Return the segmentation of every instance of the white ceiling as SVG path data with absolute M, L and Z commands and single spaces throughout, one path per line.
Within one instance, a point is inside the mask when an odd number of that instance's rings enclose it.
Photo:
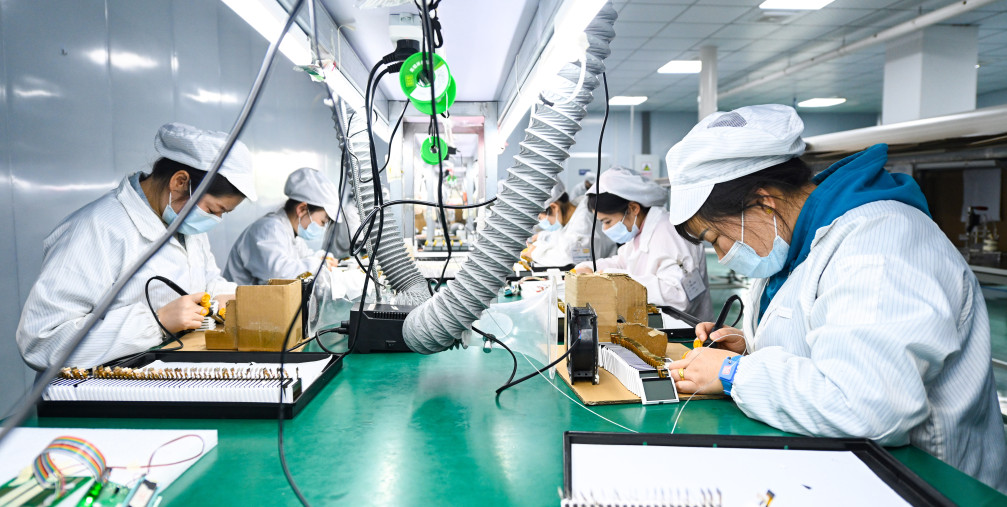
M 612 54 L 608 60 L 610 95 L 644 95 L 651 98 L 636 110 L 695 111 L 699 75 L 660 75 L 656 69 L 671 59 L 697 60 L 700 46 L 713 45 L 718 47 L 719 88 L 723 90 L 780 69 L 788 59 L 797 62 L 838 47 L 845 41 L 852 42 L 951 3 L 947 0 L 918 1 L 908 0 L 837 0 L 823 9 L 802 14 L 783 24 L 760 21 L 759 0 L 615 0 L 619 12 Z M 814 66 L 806 70 L 720 100 L 720 110 L 756 103 L 790 103 L 812 97 L 841 96 L 848 98 L 848 103 L 826 109 L 831 112 L 881 112 L 885 44 L 878 44 L 859 52 Z M 950 20 L 946 24 L 975 24 L 979 26 L 979 51 L 978 90 L 979 94 L 1007 88 L 1007 1 L 999 1 Z M 602 104 L 596 99 L 593 110 Z
M 695 111 L 699 75 L 660 75 L 655 70 L 671 59 L 697 59 L 700 46 L 717 45 L 719 88 L 723 90 L 782 68 L 788 59 L 795 62 L 820 54 L 954 2 L 950 0 L 837 0 L 820 10 L 800 14 L 783 23 L 761 21 L 760 0 L 612 0 L 619 13 L 608 69 L 610 95 L 646 95 L 650 99 L 636 110 Z M 443 0 L 439 9 L 445 43 L 443 53 L 458 83 L 458 101 L 482 101 L 503 100 L 501 82 L 510 72 L 514 57 L 536 12 L 537 0 Z M 786 103 L 817 96 L 844 96 L 849 102 L 826 110 L 830 112 L 863 112 L 880 113 L 885 45 L 881 44 L 812 67 L 806 70 L 720 100 L 721 110 L 757 103 Z M 1007 0 L 1001 0 L 953 19 L 945 24 L 974 24 L 979 26 L 978 93 L 1007 89 Z M 388 37 L 388 13 L 416 11 L 412 3 L 394 8 L 363 10 L 356 7 L 360 0 L 321 0 L 339 24 L 353 24 L 357 29 L 342 31 L 364 63 L 374 62 L 394 48 Z M 393 99 L 405 100 L 394 79 L 385 79 L 382 90 Z M 597 95 L 591 109 L 597 111 L 603 104 Z
M 442 27 L 444 45 L 439 51 L 447 63 L 458 86 L 457 101 L 496 101 L 501 81 L 510 70 L 510 63 L 528 28 L 535 10 L 535 0 L 444 0 L 437 11 Z M 412 2 L 391 8 L 361 9 L 355 6 L 360 0 L 320 0 L 339 25 L 353 25 L 355 29 L 345 29 L 341 31 L 358 55 L 368 67 L 393 50 L 394 46 L 389 37 L 389 17 L 390 13 L 419 12 Z M 382 80 L 382 89 L 387 96 L 395 100 L 405 100 L 395 75 Z M 359 83 L 362 90 L 366 83 Z

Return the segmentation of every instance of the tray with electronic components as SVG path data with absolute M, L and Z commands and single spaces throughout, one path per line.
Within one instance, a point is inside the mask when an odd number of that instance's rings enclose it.
M 342 367 L 344 354 L 301 352 L 285 354 L 283 372 L 279 371 L 280 353 L 274 352 L 199 351 L 152 351 L 108 365 L 90 369 L 66 368 L 50 383 L 38 405 L 38 417 L 184 418 L 215 419 L 275 419 L 281 409 L 283 418 L 292 419 L 332 380 Z M 283 401 L 280 409 L 281 385 L 283 390 Z

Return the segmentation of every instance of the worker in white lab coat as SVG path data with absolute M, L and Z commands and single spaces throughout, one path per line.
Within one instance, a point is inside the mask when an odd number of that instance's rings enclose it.
M 583 197 L 595 182 L 596 176 L 594 172 L 588 172 L 583 180 L 579 182 L 572 188 L 568 192 L 570 201 L 575 204 L 579 204 Z
M 241 285 L 265 284 L 270 279 L 291 279 L 307 272 L 315 273 L 321 263 L 321 256 L 309 247 L 306 242 L 322 237 L 326 226 L 338 217 L 339 193 L 335 185 L 320 171 L 310 168 L 301 168 L 289 175 L 283 191 L 288 198 L 283 207 L 267 214 L 254 222 L 244 230 L 232 247 L 223 272 L 224 277 Z M 335 260 L 329 256 L 326 260 L 329 266 L 335 266 Z
M 150 175 L 139 172 L 124 177 L 119 186 L 65 218 L 44 240 L 42 270 L 24 305 L 16 337 L 22 357 L 33 369 L 44 370 L 88 319 L 101 296 L 166 229 L 198 186 L 224 145 L 226 133 L 201 130 L 178 122 L 162 126 L 155 137 L 155 149 L 161 157 L 154 163 Z M 172 333 L 199 327 L 206 312 L 199 302 L 206 292 L 222 303 L 232 298 L 236 287 L 221 276 L 205 233 L 221 221 L 222 215 L 231 211 L 246 198 L 256 199 L 250 150 L 240 141 L 235 143 L 208 190 L 178 229 L 178 233 L 133 275 L 110 307 L 89 332 L 66 366 L 90 367 L 161 344 L 165 336 L 157 320 Z M 146 303 L 144 286 L 155 274 L 174 281 L 190 295 L 182 296 L 159 281 L 150 283 L 150 300 L 156 315 Z
M 540 266 L 567 266 L 591 259 L 591 241 L 593 214 L 585 204 L 576 205 L 571 202 L 562 182 L 557 182 L 543 212 L 539 214 L 541 232 L 537 234 L 528 252 L 530 259 Z M 594 248 L 596 258 L 606 258 L 615 254 L 617 245 L 603 233 L 602 227 L 594 227 Z
M 591 187 L 587 194 L 587 207 L 592 213 L 597 207 L 598 225 L 616 243 L 621 244 L 615 256 L 597 260 L 597 271 L 601 273 L 626 273 L 646 287 L 649 303 L 676 308 L 700 319 L 708 319 L 712 315 L 705 258 L 702 246 L 684 240 L 669 222 L 667 212 L 661 207 L 667 199 L 667 192 L 638 173 L 626 168 L 611 168 L 602 174 L 599 184 Z M 579 273 L 593 273 L 592 261 L 588 260 L 577 265 L 574 270 Z M 678 322 L 666 317 L 665 325 L 679 327 Z
M 814 177 L 801 159 L 803 123 L 791 107 L 776 105 L 747 107 L 706 117 L 667 154 L 671 186 L 670 220 L 686 238 L 711 242 L 723 265 L 757 280 L 745 305 L 745 331 L 727 328 L 711 333 L 711 323 L 697 325 L 697 336 L 715 338 L 722 347 L 697 349 L 669 366 L 681 392 L 728 393 L 747 415 L 788 432 L 825 437 L 866 437 L 885 445 L 914 445 L 1007 494 L 1007 446 L 991 367 L 990 328 L 982 291 L 967 263 L 930 217 L 924 195 L 910 176 L 885 172 L 887 145 L 876 145 L 844 159 Z

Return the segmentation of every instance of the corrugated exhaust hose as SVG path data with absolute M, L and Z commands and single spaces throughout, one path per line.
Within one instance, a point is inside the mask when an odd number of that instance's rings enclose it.
M 610 54 L 609 45 L 615 34 L 613 26 L 618 14 L 609 3 L 604 6 L 586 30 L 589 47 L 585 58 L 586 72 L 582 74 L 581 63 L 568 63 L 558 73 L 560 85 L 543 93 L 546 102 L 535 106 L 518 155 L 489 212 L 485 227 L 476 240 L 474 249 L 456 277 L 432 298 L 411 312 L 405 322 L 403 332 L 406 344 L 414 351 L 427 354 L 443 351 L 459 343 L 463 334 L 496 297 L 525 245 L 563 166 L 582 120 L 587 114 L 586 107 L 593 99 L 593 90 L 601 84 L 599 76 L 605 71 L 604 59 Z M 572 100 L 565 100 L 576 92 Z

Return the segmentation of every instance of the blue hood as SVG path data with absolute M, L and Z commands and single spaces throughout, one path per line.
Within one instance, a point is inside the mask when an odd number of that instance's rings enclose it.
M 807 258 L 815 234 L 818 229 L 830 224 L 848 211 L 868 203 L 887 200 L 898 201 L 916 208 L 930 216 L 925 197 L 916 182 L 909 175 L 888 173 L 884 168 L 887 158 L 888 145 L 877 144 L 863 151 L 840 160 L 812 179 L 817 186 L 808 197 L 800 213 L 791 238 L 788 258 L 780 272 L 770 277 L 761 298 L 759 320 L 772 299 L 788 278 L 791 272 Z

